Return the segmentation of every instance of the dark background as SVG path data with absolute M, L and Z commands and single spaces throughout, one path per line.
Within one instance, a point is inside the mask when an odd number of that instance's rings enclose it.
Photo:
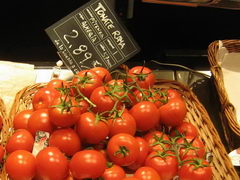
M 177 63 L 188 65 L 191 67 L 203 68 L 208 67 L 207 54 L 208 45 L 215 40 L 226 39 L 240 39 L 240 27 L 239 23 L 240 15 L 240 11 L 203 7 L 189 7 L 157 4 L 143 3 L 139 0 L 135 0 L 133 18 L 130 19 L 126 18 L 127 4 L 127 0 L 116 0 L 116 11 L 135 39 L 141 48 L 141 52 L 129 61 L 147 60 L 152 59 L 160 59 L 164 62 Z M 0 59 L 16 61 L 31 61 L 54 62 L 59 59 L 56 53 L 56 49 L 46 34 L 44 29 L 48 27 L 88 1 L 70 0 L 63 2 L 41 0 L 43 1 L 31 1 L 27 2 L 19 1 L 9 1 L 2 5 L 0 11 L 1 22 L 0 29 Z

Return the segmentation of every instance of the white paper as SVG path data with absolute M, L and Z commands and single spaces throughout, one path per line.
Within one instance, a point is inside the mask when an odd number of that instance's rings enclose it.
M 35 83 L 36 78 L 36 74 L 34 70 L 34 65 L 23 63 L 18 63 L 7 61 L 0 61 L 0 95 L 3 100 L 6 107 L 7 113 L 8 113 L 11 107 L 15 97 L 16 93 L 25 87 L 29 85 L 31 85 Z
M 240 122 L 240 53 L 226 53 L 224 57 L 223 58 L 221 65 L 222 70 L 225 89 L 228 95 L 229 100 L 234 106 L 236 110 L 236 114 L 239 124 Z
M 233 151 L 229 153 L 229 156 L 234 167 L 235 166 L 240 166 L 240 155 L 237 149 L 235 150 L 233 150 Z

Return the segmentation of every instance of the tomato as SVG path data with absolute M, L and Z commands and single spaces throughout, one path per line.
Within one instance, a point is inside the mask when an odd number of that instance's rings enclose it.
M 126 174 L 124 170 L 121 166 L 116 165 L 112 165 L 111 167 L 105 169 L 104 174 L 103 172 L 102 178 L 105 180 L 121 180 L 126 177 Z
M 74 155 L 70 161 L 69 165 L 70 171 L 71 172 L 73 177 L 80 179 L 87 178 L 97 178 L 101 176 L 104 172 L 106 168 L 106 160 L 102 153 L 99 152 L 95 150 L 83 150 L 74 154 Z
M 197 156 L 198 157 L 203 158 L 205 154 L 205 147 L 202 141 L 197 137 L 190 136 L 186 136 L 177 140 L 176 143 L 180 146 L 179 153 L 181 159 L 184 159 L 188 157 L 193 157 Z
M 187 110 L 184 100 L 183 100 L 179 98 L 175 98 L 170 100 L 165 104 L 159 108 L 160 118 L 160 122 L 168 126 L 177 126 L 181 124 L 186 116 Z
M 167 97 L 162 97 L 162 92 L 158 90 L 152 89 L 138 89 L 133 92 L 133 96 L 130 96 L 131 100 L 132 100 L 132 104 L 134 105 L 139 102 L 144 101 L 149 101 L 154 103 L 157 107 L 158 109 L 163 103 L 163 102 L 166 98 Z
M 77 103 L 78 101 L 78 106 L 80 109 L 80 113 L 82 114 L 88 111 L 88 110 L 90 106 L 88 102 L 87 101 L 80 98 L 81 99 L 76 99 Z
M 63 129 L 55 130 L 51 135 L 49 139 L 49 146 L 51 146 L 59 148 L 62 152 L 68 156 L 72 156 L 73 155 L 81 149 L 81 143 L 80 139 L 78 135 L 73 129 L 69 128 L 65 129 Z
M 49 118 L 52 124 L 58 127 L 62 127 L 64 128 L 73 126 L 78 120 L 80 117 L 81 113 L 81 109 L 82 108 L 78 107 L 78 102 L 72 97 L 62 96 L 60 97 L 55 99 L 52 103 L 52 107 L 50 108 L 49 109 Z
M 112 162 L 118 165 L 123 166 L 128 166 L 132 164 L 137 160 L 139 153 L 139 149 L 137 141 L 134 137 L 128 134 L 124 133 L 119 133 L 110 138 L 110 139 L 107 145 L 107 152 L 108 156 Z
M 28 121 L 28 125 L 27 129 L 31 132 L 34 137 L 36 135 L 34 134 L 38 131 L 43 131 L 51 133 L 53 129 L 53 125 L 51 123 L 49 118 L 48 109 L 37 109 L 39 110 L 34 111 Z
M 28 121 L 33 112 L 33 110 L 31 109 L 27 110 L 29 109 L 25 110 L 24 110 L 15 115 L 14 119 L 13 120 L 13 126 L 15 130 L 18 129 L 27 129 Z
M 49 81 L 46 85 L 46 87 L 51 88 L 59 89 L 60 88 L 64 88 L 68 87 L 68 85 L 67 81 L 60 79 L 53 79 Z
M 127 95 L 127 91 L 126 84 L 125 84 L 123 79 L 114 79 L 110 81 L 105 85 L 105 86 L 108 94 L 114 99 L 118 100 L 122 102 L 127 101 L 128 96 Z
M 81 140 L 86 143 L 93 144 L 97 144 L 104 140 L 105 140 L 109 133 L 109 129 L 108 124 L 105 119 L 106 118 L 102 119 L 98 114 L 95 114 L 91 112 L 86 112 L 81 115 L 79 120 L 77 124 L 78 132 L 79 135 Z
M 18 129 L 18 130 L 14 132 L 12 136 L 11 135 L 6 145 L 6 150 L 9 154 L 10 153 L 17 150 L 25 150 L 31 152 L 32 152 L 34 142 L 34 138 L 30 132 L 28 130 L 24 129 Z
M 116 100 L 117 99 L 113 99 L 109 94 L 108 96 L 106 88 L 107 87 L 101 86 L 97 88 L 92 92 L 90 99 L 92 103 L 96 105 L 96 107 L 92 109 L 95 113 L 99 112 L 99 113 L 111 111 L 115 104 Z
M 135 137 L 136 140 L 138 144 L 139 150 L 139 154 L 137 159 L 134 163 L 129 166 L 128 165 L 128 169 L 136 171 L 134 170 L 136 170 L 142 166 L 144 165 L 145 160 L 148 155 L 150 151 L 150 149 L 148 145 L 148 144 L 144 138 L 140 137 Z
M 54 180 L 59 179 L 57 180 L 62 180 L 66 178 L 68 176 L 69 172 L 68 165 L 68 161 L 66 157 L 64 155 L 58 148 L 54 147 L 46 147 L 46 148 L 40 151 L 39 152 L 36 157 L 36 164 L 37 172 L 37 176 L 43 179 Z
M 162 152 L 158 151 L 154 151 L 150 153 L 146 159 L 145 164 L 145 166 L 148 166 L 154 168 L 158 173 L 163 180 L 172 180 L 173 177 L 177 175 L 178 167 L 178 160 L 175 154 L 174 155 L 172 151 L 164 151 Z
M 165 150 L 170 148 L 170 141 L 169 137 L 165 133 L 155 130 L 153 131 L 151 131 L 144 135 L 144 138 L 148 144 L 149 147 L 151 151 L 155 151 L 160 150 L 160 151 Z
M 109 134 L 110 137 L 119 133 L 127 133 L 134 136 L 136 131 L 136 122 L 135 120 L 130 113 L 126 112 L 123 112 L 120 116 L 121 117 L 118 117 L 111 119 L 108 120 L 109 124 L 110 133 Z
M 52 88 L 45 87 L 40 89 L 33 95 L 32 103 L 33 107 L 34 110 L 47 108 L 51 106 L 52 101 L 56 98 L 60 96 L 60 92 L 53 88 Z
M 110 73 L 106 68 L 102 67 L 95 67 L 90 69 L 95 72 L 101 79 L 103 82 L 109 82 L 111 79 L 112 81 L 112 77 Z
M 199 134 L 197 129 L 192 123 L 188 122 L 184 122 L 174 128 L 171 132 L 171 136 L 176 136 L 177 134 L 181 134 L 186 136 L 190 136 L 197 137 Z
M 136 82 L 139 86 L 139 87 L 143 88 L 148 89 L 148 88 L 153 86 L 156 80 L 155 76 L 152 71 L 152 70 L 146 67 L 142 66 L 135 66 L 129 70 L 128 75 L 129 76 L 127 80 L 129 82 Z
M 159 120 L 159 112 L 157 108 L 154 104 L 154 103 L 147 101 L 143 101 L 136 104 L 130 109 L 130 113 L 136 121 L 137 126 L 137 130 L 141 131 L 145 131 L 149 130 L 153 128 L 158 124 Z
M 177 98 L 181 98 L 182 96 L 181 95 L 177 90 L 173 89 L 172 90 L 171 88 L 167 90 L 167 94 L 168 100 L 174 99 Z
M 1 144 L 0 146 L 0 163 L 1 163 L 5 154 L 5 149 Z
M 134 177 L 136 177 L 140 179 L 141 180 L 161 180 L 161 179 L 157 171 L 151 167 L 144 166 L 142 167 L 141 167 L 138 169 L 137 170 L 134 174 Z
M 89 98 L 93 90 L 100 86 L 102 86 L 102 79 L 94 71 L 90 70 L 82 70 L 77 73 L 72 80 L 72 84 L 77 88 L 77 93 L 78 95 L 79 91 L 85 96 Z
M 206 160 L 199 158 L 195 158 L 189 161 L 186 161 L 180 168 L 178 173 L 179 177 L 179 180 L 193 180 L 191 179 L 198 180 L 212 180 L 213 178 L 213 173 L 211 168 L 209 164 Z
M 36 172 L 36 160 L 32 153 L 29 152 L 24 150 L 19 150 L 12 152 L 7 158 L 5 163 L 6 171 L 12 180 L 30 180 L 35 176 Z

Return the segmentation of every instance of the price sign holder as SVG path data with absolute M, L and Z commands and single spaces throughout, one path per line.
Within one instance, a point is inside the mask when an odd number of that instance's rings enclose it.
M 58 50 L 58 54 L 66 66 L 75 73 L 81 70 L 88 69 L 94 67 L 101 66 L 111 70 L 115 68 L 138 53 L 140 49 L 138 45 L 114 11 L 112 4 L 107 0 L 92 0 L 87 3 L 52 25 L 45 30 L 48 35 Z

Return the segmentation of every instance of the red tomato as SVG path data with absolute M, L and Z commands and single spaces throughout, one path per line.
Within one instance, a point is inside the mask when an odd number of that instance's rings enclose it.
M 28 121 L 30 117 L 33 112 L 33 110 L 24 110 L 15 115 L 13 122 L 13 126 L 15 130 L 18 129 L 27 129 Z
M 112 98 L 113 99 L 119 100 L 119 101 L 123 102 L 127 101 L 128 96 L 127 95 L 126 84 L 125 84 L 123 79 L 114 79 L 110 81 L 105 85 L 107 92 Z
M 91 112 L 86 112 L 81 115 L 77 125 L 79 135 L 81 140 L 86 143 L 93 144 L 97 144 L 104 140 L 105 140 L 109 133 L 109 129 L 108 124 L 105 119 L 103 119 L 97 114 L 95 114 Z
M 137 130 L 142 131 L 146 131 L 151 129 L 157 125 L 159 121 L 159 112 L 157 108 L 154 104 L 154 103 L 147 101 L 143 101 L 136 104 L 131 108 L 129 112 L 133 116 L 136 121 L 137 126 Z
M 1 144 L 0 147 L 0 165 L 2 161 L 5 154 L 5 149 Z
M 150 167 L 145 166 L 141 167 L 138 169 L 137 170 L 134 174 L 134 177 L 136 177 L 141 180 L 161 180 L 161 179 L 157 171 L 151 167 Z
M 134 163 L 129 166 L 128 165 L 128 169 L 136 171 L 134 170 L 136 170 L 142 166 L 144 165 L 145 160 L 148 155 L 150 151 L 150 149 L 147 142 L 146 141 L 146 140 L 141 137 L 135 137 L 136 140 L 138 144 L 139 150 L 139 154 L 137 159 Z
M 117 117 L 113 119 L 108 120 L 109 124 L 110 133 L 109 134 L 110 137 L 119 133 L 127 133 L 134 136 L 136 131 L 136 122 L 135 120 L 130 113 L 126 112 L 123 112 L 120 117 Z
M 162 151 L 167 149 L 170 148 L 170 141 L 169 137 L 165 133 L 158 131 L 154 130 L 156 131 L 147 132 L 149 133 L 145 134 L 144 138 L 148 144 L 149 147 L 151 151 L 155 151 L 159 150 Z
M 197 137 L 190 136 L 186 136 L 181 138 L 176 141 L 177 144 L 180 145 L 179 154 L 181 159 L 184 159 L 188 157 L 198 157 L 203 158 L 205 154 L 205 147 L 202 141 Z
M 184 100 L 183 100 L 179 98 L 175 98 L 170 100 L 165 104 L 159 108 L 160 118 L 160 122 L 168 126 L 177 126 L 181 124 L 186 116 L 187 110 Z
M 97 178 L 101 176 L 104 172 L 106 168 L 106 160 L 102 153 L 99 152 L 95 150 L 83 150 L 81 151 L 80 151 L 75 154 L 74 155 L 70 161 L 69 165 L 70 171 L 71 172 L 73 177 L 80 179 L 87 178 Z
M 211 180 L 213 179 L 213 175 L 212 170 L 209 164 L 206 160 L 198 158 L 195 158 L 189 161 L 186 161 L 180 168 L 178 173 L 179 177 L 179 180 L 193 180 L 191 179 L 198 180 Z
M 181 98 L 182 96 L 181 95 L 177 90 L 173 89 L 172 90 L 171 88 L 167 90 L 167 94 L 168 100 L 174 99 L 177 98 Z
M 77 73 L 72 80 L 72 83 L 74 87 L 75 85 L 77 89 L 85 96 L 89 98 L 93 90 L 100 86 L 102 86 L 102 81 L 100 77 L 94 71 L 90 70 L 82 70 Z M 78 94 L 78 91 L 77 92 Z
M 145 166 L 148 166 L 154 168 L 158 173 L 163 180 L 172 180 L 173 177 L 177 175 L 178 167 L 178 160 L 175 154 L 174 154 L 170 151 L 166 151 L 162 152 L 158 151 L 153 151 L 153 152 L 149 154 L 145 162 Z
M 37 131 L 43 131 L 51 133 L 53 129 L 53 127 L 51 123 L 49 118 L 48 109 L 39 109 L 35 111 L 34 111 L 29 119 L 28 123 L 28 127 L 27 129 L 32 133 L 33 137 Z
M 64 155 L 58 148 L 54 147 L 46 147 L 46 148 L 40 151 L 39 152 L 36 157 L 37 176 L 40 178 L 44 179 L 53 180 L 62 180 L 66 178 L 68 176 L 69 172 L 68 166 L 68 162 L 67 158 Z
M 100 67 L 95 67 L 90 69 L 95 72 L 101 79 L 103 82 L 108 82 L 113 79 L 112 78 L 112 77 L 110 73 L 106 68 Z
M 103 179 L 106 180 L 121 180 L 126 177 L 126 174 L 124 170 L 121 166 L 116 165 L 112 165 L 112 166 L 106 169 L 105 170 L 102 176 Z
M 51 106 L 52 101 L 56 98 L 60 96 L 60 92 L 53 88 L 49 88 L 45 87 L 46 88 L 42 88 L 37 91 L 34 95 L 32 101 L 33 108 L 34 110 L 48 108 Z
M 134 163 L 137 159 L 139 155 L 139 148 L 137 140 L 132 136 L 128 134 L 124 133 L 119 133 L 110 138 L 110 139 L 107 145 L 107 152 L 108 156 L 112 162 L 118 165 L 123 166 L 128 166 Z
M 5 163 L 6 171 L 12 180 L 30 180 L 35 176 L 36 172 L 36 160 L 32 153 L 29 152 L 24 150 L 19 150 L 12 152 L 7 158 Z
M 108 96 L 106 88 L 107 87 L 101 86 L 97 88 L 96 88 L 92 93 L 90 98 L 91 102 L 95 104 L 97 106 L 92 110 L 96 113 L 99 112 L 99 113 L 111 111 L 115 104 L 116 100 L 117 99 L 113 99 L 109 94 Z
M 12 136 L 11 135 L 6 145 L 6 150 L 9 154 L 10 153 L 17 150 L 25 150 L 31 152 L 32 152 L 34 142 L 34 138 L 30 132 L 28 130 L 24 129 L 18 129 L 18 130 L 14 132 Z
M 61 97 L 55 99 L 52 103 L 52 107 L 50 108 L 49 109 L 49 118 L 52 124 L 58 127 L 62 127 L 64 128 L 73 126 L 79 119 L 81 114 L 81 108 L 77 106 L 79 105 L 77 101 L 72 97 L 61 96 Z
M 146 67 L 140 66 L 136 66 L 132 68 L 131 68 L 128 73 L 129 78 L 126 80 L 129 82 L 135 82 L 142 88 L 148 89 L 148 88 L 153 86 L 155 82 L 155 76 L 152 71 L 152 70 Z
M 140 90 L 138 89 L 133 92 L 134 96 L 130 96 L 133 105 L 137 104 L 138 102 L 145 101 L 149 101 L 154 103 L 157 107 L 158 109 L 163 103 L 164 98 L 162 96 L 160 91 L 159 90 L 149 89 L 142 89 Z
M 78 107 L 80 108 L 81 114 L 82 114 L 88 111 L 89 107 L 90 107 L 88 102 L 86 100 L 80 99 L 76 99 L 76 100 L 78 103 Z
M 65 88 L 69 86 L 68 85 L 67 81 L 60 79 L 53 79 L 49 81 L 46 85 L 46 87 L 51 88 L 56 88 L 54 89 L 59 88 L 57 89 L 61 88 Z
M 80 139 L 78 135 L 73 129 L 69 128 L 65 129 L 63 129 L 55 130 L 51 135 L 49 139 L 49 146 L 51 146 L 59 148 L 62 152 L 68 156 L 72 156 L 81 149 L 81 143 Z
M 191 123 L 189 122 L 183 122 L 183 123 L 177 126 L 175 126 L 177 127 L 173 129 L 171 133 L 171 136 L 175 136 L 180 133 L 181 134 L 186 136 L 190 136 L 197 137 L 199 135 L 198 132 L 197 128 Z
M 3 125 L 3 120 L 1 116 L 0 117 L 0 131 L 2 129 Z

